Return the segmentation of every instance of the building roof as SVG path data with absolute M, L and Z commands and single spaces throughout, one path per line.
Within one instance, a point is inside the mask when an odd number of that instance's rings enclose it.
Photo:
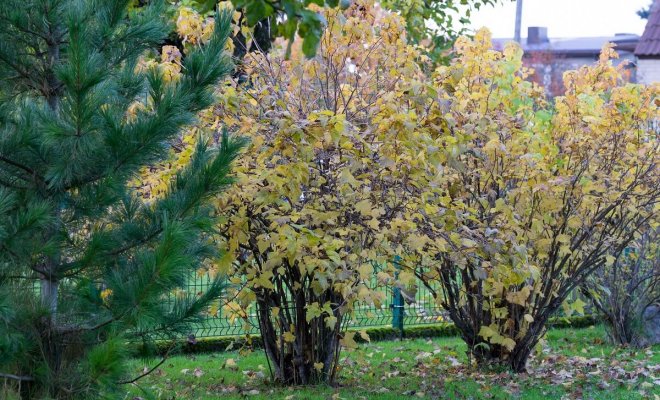
M 585 56 L 590 57 L 598 55 L 606 43 L 610 42 L 616 44 L 616 50 L 621 53 L 630 52 L 634 51 L 640 37 L 634 34 L 618 34 L 614 36 L 598 37 L 563 38 L 549 38 L 546 42 L 535 44 L 528 44 L 526 39 L 522 40 L 522 47 L 525 52 L 537 52 L 541 51 L 570 56 Z M 503 48 L 503 46 L 512 39 L 493 39 L 495 48 Z
M 660 7 L 657 6 L 658 2 L 656 1 L 648 20 L 646 27 L 635 50 L 635 55 L 639 57 L 660 57 Z

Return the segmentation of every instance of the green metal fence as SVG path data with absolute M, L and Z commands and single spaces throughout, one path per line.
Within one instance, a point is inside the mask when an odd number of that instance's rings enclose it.
M 448 312 L 436 304 L 432 292 L 423 285 L 418 285 L 415 291 L 402 290 L 396 287 L 377 285 L 375 276 L 372 283 L 372 289 L 384 292 L 384 300 L 380 307 L 368 304 L 357 305 L 354 312 L 346 322 L 346 328 L 355 329 L 391 326 L 402 331 L 404 327 L 436 324 L 440 322 L 449 322 Z M 239 336 L 247 334 L 259 334 L 259 329 L 256 308 L 249 309 L 247 319 L 239 319 L 231 320 L 220 306 L 216 314 L 204 313 L 201 322 L 191 327 L 190 333 L 197 338 L 231 336 Z M 196 274 L 189 279 L 186 289 L 188 293 L 202 293 L 212 284 L 212 278 L 206 274 L 202 275 Z M 585 308 L 585 315 L 591 315 L 593 311 L 589 303 Z M 39 293 L 39 282 L 35 282 L 34 290 Z M 577 291 L 572 294 L 574 300 L 576 296 L 582 298 L 581 294 Z M 560 308 L 556 316 L 564 315 Z M 173 301 L 176 293 L 170 295 Z M 225 302 L 220 298 L 220 305 Z
M 348 328 L 360 328 L 392 326 L 400 330 L 404 326 L 431 324 L 446 321 L 447 315 L 443 309 L 436 305 L 431 292 L 422 285 L 413 293 L 389 287 L 377 286 L 374 281 L 373 289 L 384 292 L 385 302 L 379 307 L 369 304 L 362 304 L 357 306 L 354 313 L 346 323 Z M 221 307 L 215 315 L 207 314 L 201 323 L 196 325 L 192 333 L 198 338 L 222 336 L 232 336 L 248 334 L 258 334 L 259 330 L 257 321 L 256 308 L 252 308 L 248 310 L 247 322 L 243 319 L 230 320 Z M 205 276 L 195 276 L 189 281 L 188 290 L 195 293 L 203 292 L 210 283 L 212 278 Z

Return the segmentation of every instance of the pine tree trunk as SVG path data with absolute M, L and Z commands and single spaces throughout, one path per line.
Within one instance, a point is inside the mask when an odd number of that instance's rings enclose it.
M 53 324 L 56 322 L 56 317 L 58 306 L 58 296 L 59 282 L 51 279 L 47 277 L 43 277 L 40 282 L 41 286 L 40 290 L 42 303 L 47 310 L 49 311 L 51 320 Z
M 57 263 L 53 258 L 49 258 L 44 266 L 44 273 L 40 281 L 41 286 L 40 291 L 42 305 L 48 310 L 47 317 L 40 321 L 41 344 L 44 358 L 44 360 L 48 366 L 49 379 L 46 379 L 47 385 L 46 389 L 49 395 L 55 398 L 58 396 L 56 378 L 61 371 L 63 347 L 59 333 L 58 316 L 58 309 L 59 281 L 57 280 L 55 271 Z
M 57 271 L 59 256 L 48 257 L 43 267 L 40 294 L 42 304 L 48 311 L 48 318 L 42 322 L 41 331 L 41 338 L 44 357 L 49 369 L 49 375 L 56 378 L 61 368 L 62 355 L 63 349 L 59 337 L 58 312 L 59 280 L 57 276 Z M 60 26 L 54 25 L 49 28 L 49 34 L 46 39 L 48 63 L 50 67 L 45 72 L 45 82 L 42 92 L 47 101 L 49 108 L 56 113 L 59 107 L 61 92 L 61 84 L 56 75 L 54 67 L 60 61 L 60 44 L 62 31 Z M 49 379 L 48 392 L 53 397 L 57 396 L 57 384 Z M 57 221 L 61 223 L 59 210 L 55 210 L 54 216 Z M 50 231 L 47 235 L 53 235 L 54 231 Z

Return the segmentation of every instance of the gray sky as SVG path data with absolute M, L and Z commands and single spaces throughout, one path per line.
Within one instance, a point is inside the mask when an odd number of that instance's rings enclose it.
M 548 28 L 548 36 L 553 37 L 569 37 L 612 36 L 616 33 L 629 33 L 642 34 L 646 21 L 639 18 L 636 14 L 637 10 L 650 4 L 650 0 L 523 0 L 522 37 L 526 36 L 527 26 L 544 26 Z M 503 38 L 513 37 L 515 16 L 515 1 L 505 0 L 505 4 L 494 7 L 485 7 L 472 16 L 472 28 L 477 29 L 483 26 L 490 28 L 494 37 Z

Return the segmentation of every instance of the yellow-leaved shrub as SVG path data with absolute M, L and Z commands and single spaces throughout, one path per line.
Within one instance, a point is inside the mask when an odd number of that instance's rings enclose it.
M 415 92 L 422 83 L 418 53 L 405 42 L 405 25 L 397 15 L 379 13 L 367 2 L 358 2 L 344 11 L 325 10 L 328 25 L 315 58 L 307 59 L 294 46 L 287 61 L 284 48 L 266 54 L 250 53 L 245 57 L 243 68 L 249 76 L 248 83 L 226 87 L 216 110 L 229 129 L 251 139 L 251 144 L 235 167 L 237 182 L 230 194 L 219 200 L 218 211 L 226 220 L 217 227 L 221 235 L 229 239 L 223 244 L 227 252 L 215 268 L 229 274 L 240 289 L 235 301 L 244 309 L 255 304 L 262 338 L 277 379 L 287 383 L 307 383 L 333 379 L 339 346 L 353 347 L 352 334 L 343 334 L 357 304 L 381 307 L 385 293 L 375 288 L 391 281 L 384 265 L 390 253 L 388 248 L 390 224 L 405 207 L 405 197 L 399 196 L 408 173 L 398 149 L 413 139 L 408 124 L 416 120 Z
M 422 173 L 429 185 L 418 184 L 421 201 L 409 237 L 419 237 L 415 246 L 407 246 L 403 263 L 431 288 L 439 286 L 436 299 L 449 313 L 477 361 L 507 363 L 514 371 L 523 371 L 529 355 L 545 331 L 548 318 L 558 310 L 571 291 L 579 286 L 595 269 L 618 258 L 631 241 L 650 226 L 657 224 L 660 194 L 658 126 L 658 85 L 648 86 L 626 83 L 622 73 L 623 66 L 615 67 L 611 59 L 618 56 L 609 45 L 604 47 L 598 63 L 564 74 L 565 94 L 548 103 L 539 87 L 527 80 L 530 71 L 522 66 L 522 50 L 512 42 L 501 53 L 492 49 L 488 30 L 480 30 L 473 39 L 463 38 L 456 43 L 457 58 L 447 67 L 438 68 L 432 80 L 439 91 L 430 114 L 437 114 L 441 122 L 430 131 L 426 148 L 440 148 L 438 162 Z
M 414 286 L 420 282 L 431 289 L 438 304 L 445 308 L 478 362 L 502 362 L 520 372 L 544 331 L 549 317 L 558 310 L 569 294 L 600 266 L 612 262 L 643 229 L 657 224 L 659 198 L 657 104 L 658 87 L 626 83 L 611 60 L 617 54 L 607 45 L 598 63 L 565 74 L 566 94 L 549 102 L 542 88 L 529 81 L 531 71 L 523 66 L 521 48 L 511 43 L 501 52 L 493 50 L 487 29 L 456 42 L 456 59 L 430 76 L 423 74 L 424 57 L 406 41 L 405 23 L 399 16 L 383 12 L 367 0 L 356 2 L 345 10 L 324 10 L 327 26 L 315 58 L 304 59 L 296 42 L 291 50 L 276 46 L 269 54 L 248 53 L 242 66 L 249 79 L 243 83 L 230 82 L 221 89 L 216 107 L 203 113 L 197 130 L 212 133 L 223 127 L 252 140 L 236 168 L 237 185 L 218 201 L 218 243 L 226 252 L 209 270 L 227 274 L 236 286 L 225 309 L 231 316 L 247 320 L 254 309 L 265 346 L 277 379 L 288 384 L 333 380 L 339 347 L 355 345 L 351 334 L 343 334 L 358 306 L 380 306 L 384 299 L 378 285 Z M 396 275 L 390 260 L 398 258 Z

